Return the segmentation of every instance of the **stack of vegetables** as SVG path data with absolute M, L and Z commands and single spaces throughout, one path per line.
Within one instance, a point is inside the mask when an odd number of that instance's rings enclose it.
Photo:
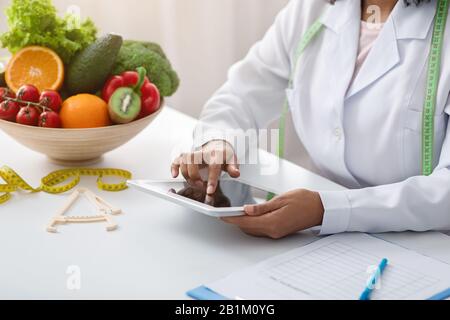
M 50 0 L 12 0 L 6 11 L 9 30 L 0 36 L 0 43 L 3 48 L 7 48 L 13 55 L 0 77 L 0 120 L 12 121 L 20 124 L 54 128 L 88 128 L 122 124 L 146 117 L 159 110 L 163 97 L 171 96 L 177 91 L 180 81 L 170 62 L 161 47 L 156 43 L 127 40 L 123 40 L 121 36 L 113 34 L 97 37 L 97 29 L 91 19 L 82 20 L 73 14 L 68 14 L 61 18 Z

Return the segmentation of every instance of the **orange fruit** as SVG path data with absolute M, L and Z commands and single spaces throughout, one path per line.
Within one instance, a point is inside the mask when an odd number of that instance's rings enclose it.
M 38 91 L 49 90 L 54 90 L 56 91 L 60 89 L 64 80 L 64 64 L 58 55 L 53 51 L 47 48 L 36 46 L 31 46 L 23 49 L 18 52 L 12 57 L 7 66 L 5 73 L 5 79 L 9 88 L 15 92 L 23 85 L 32 84 L 40 90 Z
M 97 96 L 89 94 L 78 94 L 80 95 L 73 96 L 64 101 L 60 113 L 63 128 L 71 129 L 103 127 L 111 125 L 111 121 L 109 115 L 108 106 L 106 102 Z

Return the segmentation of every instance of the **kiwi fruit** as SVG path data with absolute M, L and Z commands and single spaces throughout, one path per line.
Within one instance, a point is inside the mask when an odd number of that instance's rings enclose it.
M 108 106 L 110 116 L 113 122 L 119 124 L 126 124 L 131 122 L 136 119 L 139 115 L 141 110 L 141 99 L 139 95 L 131 88 L 123 87 L 116 90 L 110 99 Z

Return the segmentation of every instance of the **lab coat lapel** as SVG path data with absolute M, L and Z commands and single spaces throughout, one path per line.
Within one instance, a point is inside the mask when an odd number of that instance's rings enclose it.
M 361 6 L 359 1 L 349 0 L 337 1 L 334 5 L 330 6 L 327 11 L 321 19 L 322 24 L 324 24 L 327 28 L 331 29 L 335 33 L 341 35 L 345 30 L 349 23 L 360 20 Z
M 328 30 L 328 34 L 326 47 L 327 49 L 326 56 L 330 58 L 325 59 L 328 81 L 324 81 L 324 85 L 329 85 L 330 81 L 334 87 L 333 95 L 335 96 L 333 109 L 337 112 L 342 120 L 344 100 L 348 87 L 353 76 L 357 54 L 359 41 L 359 33 L 361 9 L 360 1 L 346 0 L 338 1 L 332 6 L 328 10 L 322 18 L 322 22 Z M 324 88 L 324 92 L 329 89 Z
M 367 58 L 349 90 L 346 97 L 349 98 L 366 88 L 379 79 L 399 63 L 400 58 L 397 40 L 393 20 L 390 18 L 385 24 L 380 34 Z
M 436 8 L 436 1 L 422 4 L 419 8 L 413 5 L 406 7 L 401 0 L 399 1 L 393 11 L 381 32 L 359 73 L 349 90 L 346 98 L 350 98 L 377 81 L 397 65 L 401 60 L 399 52 L 399 41 L 407 39 L 425 39 L 430 31 L 435 14 Z

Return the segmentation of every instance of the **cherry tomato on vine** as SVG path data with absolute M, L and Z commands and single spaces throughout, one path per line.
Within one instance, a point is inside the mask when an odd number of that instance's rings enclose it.
M 47 90 L 41 93 L 39 101 L 39 104 L 54 111 L 55 112 L 59 112 L 61 108 L 62 103 L 62 99 L 59 93 L 55 91 Z
M 27 102 L 38 103 L 40 98 L 40 94 L 38 89 L 35 86 L 31 85 L 22 85 L 17 92 L 17 98 L 22 101 Z M 27 104 L 23 102 L 22 106 L 27 106 Z
M 16 97 L 13 91 L 8 88 L 2 87 L 0 87 L 0 103 L 4 101 L 8 98 L 15 99 L 13 98 L 17 98 Z
M 14 101 L 8 100 L 6 100 L 0 103 L 0 119 L 13 122 L 16 120 L 16 117 L 20 110 L 20 107 L 18 103 Z
M 39 122 L 39 118 L 40 114 L 36 107 L 29 106 L 25 106 L 27 107 L 22 107 L 16 117 L 16 122 L 23 125 L 33 126 L 37 126 Z
M 59 114 L 53 111 L 45 111 L 40 115 L 39 120 L 39 127 L 50 128 L 61 128 L 62 126 L 61 118 L 60 118 Z

